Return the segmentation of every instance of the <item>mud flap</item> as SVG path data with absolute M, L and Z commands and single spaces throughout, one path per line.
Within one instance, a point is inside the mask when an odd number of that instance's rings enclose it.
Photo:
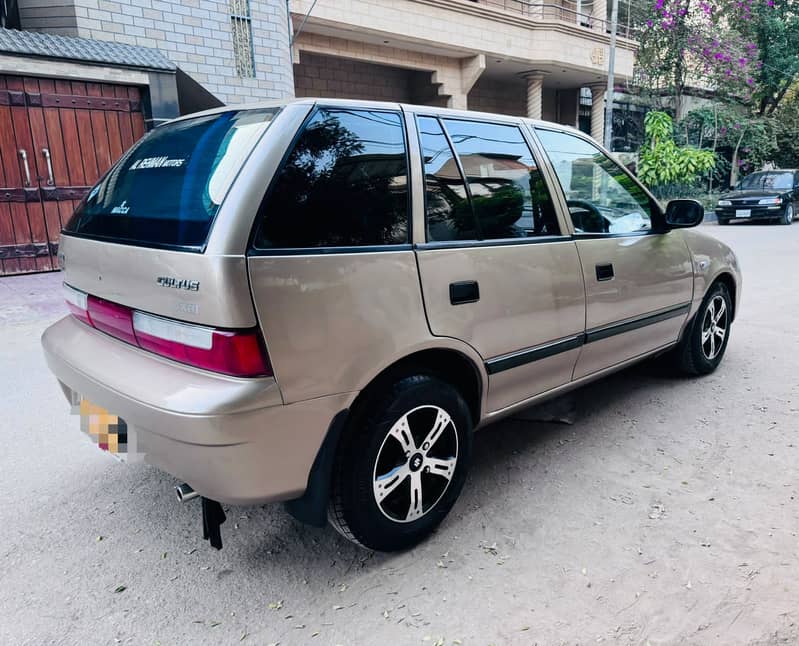
M 203 536 L 204 540 L 209 540 L 211 546 L 218 550 L 222 549 L 222 544 L 220 527 L 226 520 L 226 516 L 219 502 L 203 497 L 201 499 L 202 508 Z

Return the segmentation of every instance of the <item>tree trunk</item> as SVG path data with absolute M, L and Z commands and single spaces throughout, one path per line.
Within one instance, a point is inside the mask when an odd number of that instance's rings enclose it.
M 744 127 L 738 140 L 735 147 L 732 158 L 732 164 L 730 180 L 730 184 L 731 188 L 734 188 L 738 181 L 738 159 L 739 149 L 746 131 L 746 127 Z
M 714 119 L 713 142 L 712 150 L 715 155 L 717 147 L 718 137 L 718 107 L 714 102 Z M 710 170 L 709 174 L 708 193 L 712 193 L 713 181 L 713 175 L 714 171 Z

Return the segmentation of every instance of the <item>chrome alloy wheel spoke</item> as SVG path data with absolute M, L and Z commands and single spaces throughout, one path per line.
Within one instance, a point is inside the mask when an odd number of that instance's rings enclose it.
M 456 458 L 450 458 L 444 459 L 427 457 L 423 463 L 426 474 L 428 473 L 446 478 L 447 481 L 451 480 L 454 474 L 457 462 Z
M 451 416 L 439 406 L 427 405 L 415 408 L 398 419 L 388 432 L 378 453 L 373 473 L 373 494 L 379 510 L 391 520 L 398 522 L 410 522 L 420 519 L 434 507 L 448 488 L 456 471 L 458 456 L 458 445 L 457 432 Z M 421 442 L 416 442 L 419 437 L 425 437 Z M 426 427 L 417 427 L 426 422 Z M 446 456 L 451 451 L 454 455 Z
M 708 360 L 714 360 L 722 350 L 726 338 L 728 323 L 726 302 L 721 296 L 717 296 L 708 304 L 702 324 L 701 344 L 703 353 Z

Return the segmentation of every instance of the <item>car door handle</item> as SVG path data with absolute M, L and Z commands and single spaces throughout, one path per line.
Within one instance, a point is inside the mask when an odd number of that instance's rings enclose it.
M 596 277 L 598 281 L 606 281 L 610 280 L 614 278 L 614 270 L 612 264 L 603 264 L 601 265 L 596 265 Z
M 480 296 L 479 291 L 479 286 L 477 281 L 452 282 L 449 286 L 450 301 L 452 305 L 470 303 L 479 301 Z

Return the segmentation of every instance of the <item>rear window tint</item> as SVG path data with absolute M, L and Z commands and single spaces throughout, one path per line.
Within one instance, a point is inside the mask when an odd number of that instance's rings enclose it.
M 275 179 L 259 215 L 260 225 L 254 240 L 255 247 L 261 249 L 282 248 L 344 247 L 400 244 L 408 242 L 408 197 L 405 137 L 401 114 L 389 111 L 321 108 L 308 121 Z
M 124 156 L 89 193 L 66 226 L 65 232 L 148 246 L 203 247 L 217 211 L 239 170 L 276 113 L 276 109 L 226 112 L 169 123 L 152 131 Z

